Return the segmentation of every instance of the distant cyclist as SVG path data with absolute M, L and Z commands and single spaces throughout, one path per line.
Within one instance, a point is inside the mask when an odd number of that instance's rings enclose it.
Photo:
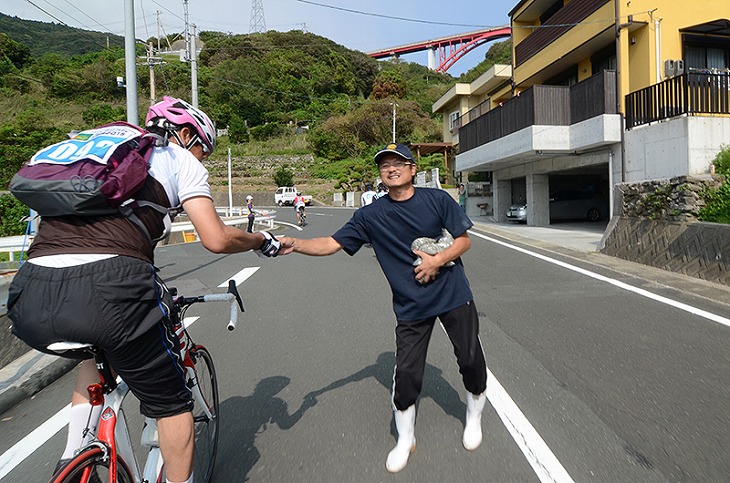
M 372 203 L 376 198 L 377 193 L 373 188 L 372 184 L 368 183 L 365 187 L 365 192 L 362 193 L 361 198 L 361 206 L 366 206 Z
M 305 223 L 306 215 L 306 202 L 303 196 L 301 191 L 298 191 L 293 201 L 293 205 L 295 209 L 297 217 L 297 223 L 301 226 Z
M 168 483 L 189 483 L 193 481 L 194 430 L 192 393 L 186 384 L 179 343 L 169 321 L 172 298 L 154 266 L 154 241 L 121 213 L 101 216 L 63 216 L 43 218 L 28 254 L 28 261 L 19 269 L 10 287 L 7 307 L 14 334 L 39 351 L 48 352 L 47 345 L 63 341 L 93 344 L 103 350 L 112 368 L 123 378 L 139 401 L 141 414 L 157 419 L 159 439 Z M 195 228 L 204 247 L 214 253 L 233 253 L 255 250 L 266 256 L 276 256 L 280 248 L 278 240 L 266 231 L 253 234 L 224 224 L 216 212 L 208 182 L 208 173 L 202 163 L 216 148 L 216 131 L 213 123 L 204 112 L 179 99 L 166 97 L 162 101 L 150 107 L 146 117 L 146 128 L 170 141 L 154 149 L 146 182 L 135 195 L 135 200 L 146 200 L 170 208 L 181 204 Z M 92 358 L 79 364 L 76 386 L 73 393 L 67 442 L 57 469 L 64 466 L 81 444 L 84 430 L 92 412 L 102 410 L 90 405 L 86 388 L 100 379 Z M 161 237 L 165 214 L 142 206 L 134 210 L 153 238 Z

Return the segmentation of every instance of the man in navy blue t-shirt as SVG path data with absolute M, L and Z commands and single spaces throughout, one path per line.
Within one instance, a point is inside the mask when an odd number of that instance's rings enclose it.
M 386 467 L 389 472 L 398 472 L 406 466 L 409 455 L 415 448 L 415 403 L 420 392 L 426 361 L 427 348 L 436 318 L 440 320 L 452 342 L 467 393 L 466 398 L 467 410 L 463 444 L 467 450 L 475 450 L 482 442 L 481 415 L 486 399 L 486 364 L 479 336 L 479 321 L 473 298 L 460 256 L 469 249 L 471 243 L 467 233 L 472 223 L 452 197 L 442 190 L 413 187 L 416 166 L 410 151 L 404 144 L 389 144 L 375 155 L 381 177 L 389 192 L 377 202 L 358 209 L 349 222 L 330 237 L 305 240 L 281 236 L 282 255 L 294 252 L 316 256 L 332 255 L 341 249 L 353 256 L 364 244 L 371 244 L 380 265 L 391 287 L 396 318 L 396 362 L 393 391 L 394 418 L 398 432 L 398 441 L 387 457 Z M 453 244 L 433 255 L 411 250 L 411 243 L 417 238 L 426 237 L 437 239 L 442 236 L 442 229 L 446 229 L 454 237 Z M 414 269 L 414 262 L 419 256 L 422 261 Z

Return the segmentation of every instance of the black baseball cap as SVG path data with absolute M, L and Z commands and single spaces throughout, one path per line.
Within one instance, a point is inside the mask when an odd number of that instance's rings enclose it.
M 408 147 L 403 144 L 397 143 L 392 143 L 387 145 L 374 155 L 374 161 L 378 164 L 383 157 L 388 154 L 395 154 L 411 162 L 415 161 L 414 160 L 412 154 Z

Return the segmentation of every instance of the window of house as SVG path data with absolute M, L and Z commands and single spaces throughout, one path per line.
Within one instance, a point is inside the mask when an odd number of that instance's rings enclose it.
M 592 74 L 596 74 L 605 70 L 617 70 L 617 61 L 616 56 L 617 55 L 613 54 L 599 59 L 592 60 Z
M 578 68 L 574 65 L 564 71 L 560 74 L 544 82 L 545 85 L 564 86 L 571 86 L 578 83 Z
M 460 113 L 459 111 L 455 111 L 449 114 L 449 129 L 452 130 L 454 129 L 455 125 L 458 125 L 457 122 L 460 118 Z
M 709 69 L 718 70 L 726 70 L 730 69 L 730 40 L 709 37 L 685 36 L 685 43 L 684 54 L 685 66 L 689 71 L 696 70 L 705 70 Z

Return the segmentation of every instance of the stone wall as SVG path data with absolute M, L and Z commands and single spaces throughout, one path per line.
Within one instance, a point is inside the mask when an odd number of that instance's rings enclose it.
M 622 214 L 611 221 L 602 242 L 601 252 L 616 257 L 730 286 L 730 225 L 696 221 L 698 212 L 704 203 L 699 193 L 705 188 L 719 186 L 722 178 L 707 176 L 694 177 L 685 176 L 662 180 L 655 180 L 637 183 L 625 183 L 617 186 L 618 205 Z
M 705 176 L 679 176 L 673 178 L 630 183 L 624 183 L 617 185 L 617 193 L 620 199 L 620 211 L 623 217 L 632 218 L 643 218 L 653 220 L 663 220 L 677 222 L 686 222 L 697 221 L 697 215 L 700 208 L 705 205 L 700 194 L 702 190 L 709 187 L 714 188 L 718 187 L 722 182 L 721 177 Z

